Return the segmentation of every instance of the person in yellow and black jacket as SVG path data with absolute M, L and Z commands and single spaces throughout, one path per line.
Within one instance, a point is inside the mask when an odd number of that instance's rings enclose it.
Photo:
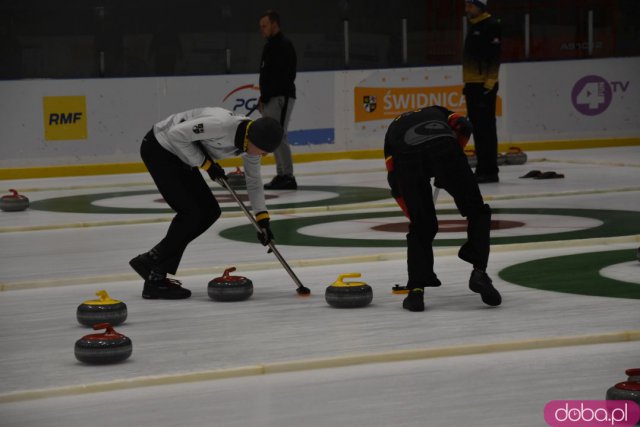
M 487 0 L 466 0 L 466 12 L 470 24 L 465 40 L 463 54 L 463 77 L 464 87 L 463 91 L 467 107 L 468 116 L 474 127 L 474 138 L 477 163 L 475 174 L 478 183 L 490 183 L 499 181 L 497 160 L 498 150 L 498 144 L 496 124 L 496 104 L 501 51 L 501 26 L 499 21 L 487 12 Z
M 469 282 L 469 288 L 474 292 L 479 293 L 486 304 L 496 306 L 501 304 L 501 297 L 486 272 L 489 257 L 491 212 L 489 205 L 485 204 L 478 185 L 463 150 L 472 132 L 471 124 L 465 117 L 439 106 L 432 106 L 403 114 L 396 118 L 390 125 L 385 136 L 384 151 L 387 176 L 392 195 L 410 221 L 407 237 L 408 295 L 403 302 L 403 309 L 416 312 L 424 310 L 424 288 L 441 286 L 440 281 L 434 271 L 433 241 L 438 230 L 438 224 L 430 179 L 435 178 L 434 183 L 448 192 L 453 198 L 460 213 L 468 219 L 467 240 L 457 255 L 474 266 Z

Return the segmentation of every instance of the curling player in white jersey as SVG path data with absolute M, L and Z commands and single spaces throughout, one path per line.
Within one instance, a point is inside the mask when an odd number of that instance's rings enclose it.
M 148 299 L 187 299 L 191 294 L 178 280 L 167 278 L 167 274 L 175 275 L 187 245 L 202 234 L 220 217 L 221 209 L 199 169 L 205 170 L 212 180 L 227 179 L 224 170 L 215 160 L 237 156 L 243 157 L 248 194 L 252 210 L 263 232 L 258 234 L 258 240 L 265 246 L 274 238 L 270 229 L 261 176 L 261 157 L 274 151 L 282 141 L 283 130 L 278 121 L 270 118 L 260 118 L 254 121 L 246 117 L 218 107 L 204 107 L 174 114 L 154 125 L 144 138 L 141 145 L 141 156 L 163 198 L 176 213 L 164 238 L 148 252 L 138 255 L 130 261 L 131 267 L 145 280 L 142 297 Z

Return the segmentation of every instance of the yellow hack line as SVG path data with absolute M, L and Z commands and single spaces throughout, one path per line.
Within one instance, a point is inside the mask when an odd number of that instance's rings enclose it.
M 502 352 L 557 348 L 586 345 L 620 343 L 640 341 L 640 330 L 628 330 L 619 332 L 559 337 L 549 337 L 523 340 L 402 350 L 340 356 L 268 363 L 241 367 L 185 373 L 138 377 L 87 384 L 11 392 L 0 394 L 0 404 L 28 401 L 39 399 L 132 389 L 137 388 L 190 383 L 243 377 L 344 367 L 377 363 L 388 363 L 448 357 L 498 353 Z

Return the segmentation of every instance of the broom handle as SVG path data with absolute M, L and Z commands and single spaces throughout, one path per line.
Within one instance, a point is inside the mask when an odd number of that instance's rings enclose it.
M 237 194 L 229 185 L 225 179 L 220 178 L 215 181 L 228 191 L 239 205 L 241 209 L 249 219 L 254 228 L 260 233 L 264 233 L 264 232 L 248 209 L 240 199 Z M 268 244 L 270 249 L 274 254 L 284 268 L 298 287 L 300 289 L 305 288 L 304 286 L 277 249 L 271 240 Z

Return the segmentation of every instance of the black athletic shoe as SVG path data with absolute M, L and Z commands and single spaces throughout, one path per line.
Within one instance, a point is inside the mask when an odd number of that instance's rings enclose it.
M 295 177 L 292 175 L 276 175 L 271 182 L 264 185 L 264 189 L 269 190 L 297 190 L 297 183 Z
M 185 299 L 191 297 L 191 291 L 183 287 L 180 281 L 173 279 L 166 278 L 159 280 L 145 280 L 142 297 L 146 299 Z
M 408 295 L 403 301 L 403 308 L 409 311 L 416 312 L 421 312 L 425 310 L 424 301 L 424 290 L 420 288 L 415 288 L 410 291 Z
M 488 305 L 493 306 L 498 306 L 501 304 L 502 300 L 500 293 L 493 287 L 491 278 L 484 272 L 474 269 L 471 274 L 469 281 L 469 289 L 474 292 L 480 294 L 483 302 Z
M 152 270 L 157 266 L 154 260 L 151 255 L 147 252 L 139 255 L 129 261 L 130 266 L 143 278 L 141 279 L 147 280 Z

